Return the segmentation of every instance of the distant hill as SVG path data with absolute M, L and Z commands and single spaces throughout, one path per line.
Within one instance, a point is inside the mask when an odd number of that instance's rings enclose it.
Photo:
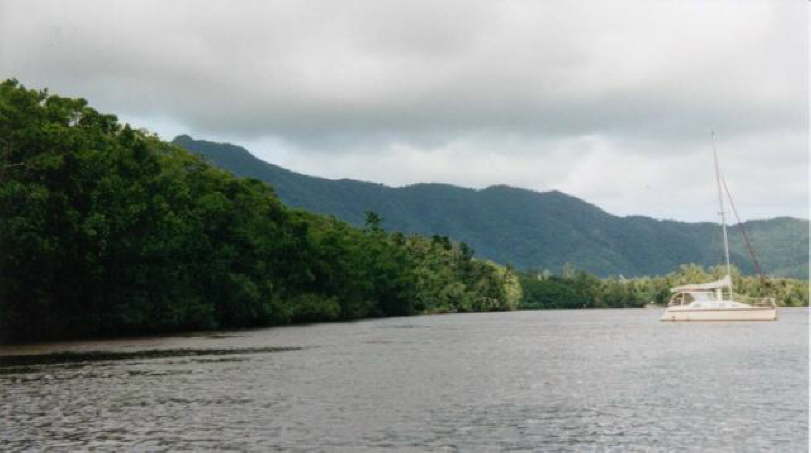
M 356 225 L 362 225 L 367 210 L 375 211 L 383 217 L 385 229 L 413 233 L 446 235 L 469 244 L 478 256 L 524 268 L 545 268 L 558 272 L 566 262 L 601 276 L 622 274 L 627 277 L 668 273 L 682 263 L 717 264 L 722 260 L 721 234 L 717 224 L 668 221 L 639 216 L 618 217 L 580 199 L 555 191 L 542 193 L 505 186 L 494 186 L 478 190 L 443 184 L 417 184 L 400 188 L 347 179 L 333 180 L 299 174 L 256 158 L 243 148 L 234 145 L 197 140 L 183 134 L 175 138 L 174 143 L 203 156 L 212 163 L 239 176 L 259 179 L 270 184 L 285 203 L 305 210 L 332 215 Z M 746 222 L 745 226 L 764 270 L 770 275 L 808 278 L 809 220 L 782 217 L 771 219 Z M 733 226 L 731 233 L 733 262 L 746 273 L 754 271 L 737 229 Z

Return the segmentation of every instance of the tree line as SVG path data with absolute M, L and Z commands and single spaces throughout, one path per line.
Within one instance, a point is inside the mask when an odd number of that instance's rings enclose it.
M 642 307 L 649 304 L 666 305 L 671 296 L 670 288 L 690 283 L 703 283 L 721 279 L 726 273 L 726 266 L 714 266 L 707 269 L 698 264 L 684 264 L 675 271 L 662 276 L 642 277 L 628 279 L 621 277 L 600 279 L 571 265 L 566 265 L 560 274 L 554 274 L 547 270 L 532 270 L 520 273 L 519 278 L 523 292 L 520 307 L 526 309 L 599 308 Z M 774 297 L 779 306 L 809 306 L 809 286 L 807 281 L 787 278 L 762 278 L 750 275 L 743 275 L 736 267 L 732 266 L 731 273 L 735 293 L 752 297 Z
M 0 341 L 11 341 L 166 332 L 188 329 L 217 329 L 427 313 L 513 310 L 519 308 L 564 308 L 638 306 L 650 301 L 661 302 L 667 288 L 687 273 L 644 279 L 600 279 L 568 267 L 559 277 L 546 272 L 523 272 L 475 258 L 472 248 L 443 236 L 430 237 L 383 231 L 379 215 L 368 211 L 364 228 L 356 228 L 340 220 L 286 207 L 267 184 L 254 179 L 241 179 L 144 130 L 138 130 L 88 106 L 87 101 L 51 95 L 47 90 L 29 90 L 14 79 L 0 83 Z M 785 279 L 776 283 L 791 304 L 807 304 L 808 291 Z M 749 284 L 755 293 L 760 287 L 737 274 L 742 286 Z
M 98 113 L 83 100 L 61 97 L 42 90 L 27 89 L 14 79 L 0 83 L 0 333 L 6 341 L 286 324 L 291 322 L 349 319 L 431 312 L 505 310 L 516 308 L 521 290 L 512 270 L 473 258 L 472 249 L 443 237 L 423 237 L 382 231 L 378 215 L 369 212 L 365 229 L 354 228 L 339 220 L 286 208 L 268 185 L 255 179 L 239 179 L 146 131 L 121 124 L 114 115 Z

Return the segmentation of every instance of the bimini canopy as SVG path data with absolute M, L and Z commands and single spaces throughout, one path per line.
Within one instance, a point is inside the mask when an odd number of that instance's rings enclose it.
M 677 287 L 671 289 L 671 292 L 679 292 L 702 291 L 709 291 L 721 288 L 732 288 L 732 283 L 730 275 L 726 275 L 725 277 L 719 280 L 712 282 L 700 284 L 689 284 Z

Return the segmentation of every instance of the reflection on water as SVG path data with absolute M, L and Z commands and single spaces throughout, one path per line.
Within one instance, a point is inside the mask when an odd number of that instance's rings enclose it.
M 48 364 L 67 364 L 81 362 L 88 362 L 109 361 L 131 359 L 145 359 L 171 357 L 198 356 L 202 355 L 211 356 L 246 354 L 300 350 L 300 347 L 254 347 L 250 348 L 210 349 L 193 349 L 189 348 L 175 349 L 162 349 L 127 351 L 63 351 L 41 354 L 18 354 L 0 355 L 0 364 L 5 367 L 17 365 Z
M 808 323 L 805 309 L 782 309 L 778 323 L 659 323 L 659 310 L 583 310 L 451 315 L 388 319 L 172 337 L 0 347 L 0 449 L 108 449 L 165 450 L 186 449 L 375 451 L 384 448 L 419 451 L 568 450 L 601 449 L 659 451 L 686 450 L 807 451 L 808 419 Z

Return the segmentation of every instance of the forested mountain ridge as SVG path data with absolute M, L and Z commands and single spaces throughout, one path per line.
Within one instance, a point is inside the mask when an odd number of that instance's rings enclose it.
M 179 146 L 162 141 L 155 134 L 120 123 L 114 115 L 97 112 L 82 98 L 73 99 L 26 88 L 13 79 L 0 82 L 0 136 L 3 142 L 0 163 L 0 342 L 143 334 L 186 330 L 219 329 L 444 312 L 473 312 L 539 308 L 639 307 L 651 300 L 662 302 L 673 283 L 717 278 L 720 266 L 705 272 L 699 265 L 681 266 L 678 271 L 658 278 L 601 279 L 567 265 L 559 275 L 534 271 L 520 272 L 487 260 L 476 259 L 470 246 L 442 234 L 422 235 L 383 230 L 380 215 L 366 211 L 361 229 L 336 218 L 286 206 L 269 184 L 254 178 L 239 178 Z M 420 185 L 402 189 L 354 182 L 319 180 L 281 171 L 288 178 L 305 195 L 316 185 L 348 184 L 355 192 L 339 191 L 330 200 L 345 208 L 367 206 L 385 213 L 411 213 L 435 223 L 414 225 L 436 231 L 450 226 L 466 233 L 477 232 L 488 244 L 503 237 L 487 229 L 513 229 L 512 217 L 525 225 L 567 232 L 569 236 L 541 244 L 550 248 L 593 241 L 594 231 L 572 229 L 567 216 L 576 215 L 579 225 L 599 225 L 607 214 L 592 206 L 559 193 L 539 194 L 499 186 L 481 191 L 438 185 Z M 753 296 L 774 295 L 782 306 L 808 305 L 808 283 L 800 280 L 743 278 L 735 270 L 736 287 Z M 598 256 L 611 258 L 612 232 L 607 228 Z M 787 251 L 797 249 L 795 240 L 786 235 L 778 245 Z M 544 215 L 536 216 L 537 195 L 544 195 Z M 771 235 L 771 223 L 767 222 L 752 235 Z M 381 199 L 369 195 L 381 192 L 408 195 Z M 446 218 L 432 213 L 435 208 L 445 209 Z
M 668 273 L 685 263 L 695 263 L 708 266 L 718 264 L 722 258 L 720 230 L 715 223 L 689 223 L 638 216 L 621 217 L 612 215 L 580 199 L 555 191 L 541 193 L 507 186 L 494 186 L 479 190 L 443 184 L 417 184 L 400 188 L 347 179 L 333 180 L 303 175 L 260 160 L 239 146 L 194 139 L 184 135 L 175 138 L 174 143 L 203 156 L 212 163 L 239 176 L 256 178 L 269 183 L 282 201 L 289 205 L 338 217 L 355 225 L 362 225 L 365 211 L 375 211 L 384 218 L 383 226 L 389 230 L 434 235 L 446 235 L 472 245 L 478 256 L 524 268 L 547 268 L 558 272 L 566 262 L 601 276 L 613 275 L 636 276 Z M 764 271 L 770 275 L 803 278 L 808 277 L 808 220 L 782 217 L 744 223 Z M 730 229 L 733 260 L 746 274 L 754 271 L 737 226 Z

